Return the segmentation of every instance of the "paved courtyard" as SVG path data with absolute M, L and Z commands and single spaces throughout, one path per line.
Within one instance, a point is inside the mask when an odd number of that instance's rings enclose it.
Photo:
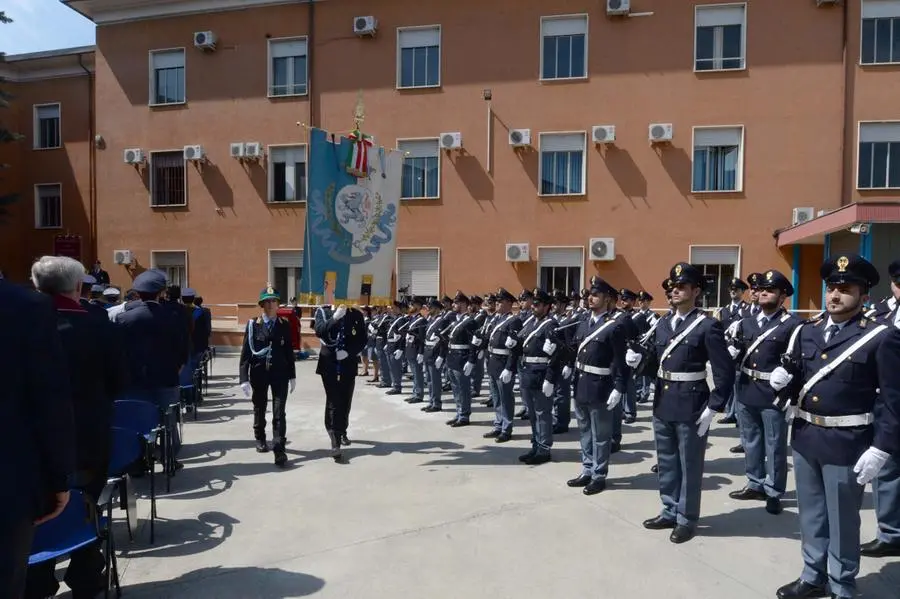
M 535 467 L 521 465 L 516 459 L 528 445 L 527 422 L 518 421 L 514 441 L 501 446 L 482 438 L 490 418 L 486 408 L 477 408 L 473 426 L 452 430 L 443 424 L 450 415 L 427 414 L 358 380 L 349 434 L 354 444 L 346 450 L 347 464 L 336 464 L 328 455 L 322 421 L 324 398 L 313 360 L 298 363 L 298 386 L 288 403 L 289 470 L 275 469 L 271 454 L 256 454 L 252 436 L 250 403 L 236 389 L 237 358 L 220 356 L 214 364 L 212 387 L 197 421 L 185 423 L 184 469 L 173 481 L 172 492 L 159 500 L 156 544 L 150 546 L 147 526 L 132 544 L 119 533 L 124 596 L 133 598 L 276 599 L 311 596 L 324 598 L 395 599 L 406 597 L 470 599 L 593 597 L 615 599 L 662 597 L 669 599 L 753 599 L 774 597 L 775 588 L 797 577 L 801 567 L 796 505 L 791 485 L 781 516 L 767 515 L 762 504 L 735 502 L 727 494 L 743 485 L 742 459 L 727 452 L 736 442 L 736 429 L 714 424 L 704 480 L 703 513 L 698 538 L 680 547 L 668 542 L 668 531 L 644 531 L 640 522 L 659 510 L 648 407 L 643 405 L 638 423 L 626 427 L 623 451 L 613 457 L 609 490 L 589 498 L 564 483 L 579 471 L 576 433 L 557 438 L 553 463 Z M 860 580 L 861 597 L 876 599 L 900 598 L 900 560 L 864 560 Z M 869 496 L 863 518 L 863 541 L 874 536 L 874 519 Z

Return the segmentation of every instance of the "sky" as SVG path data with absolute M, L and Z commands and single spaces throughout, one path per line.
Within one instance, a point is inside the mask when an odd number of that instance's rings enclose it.
M 0 26 L 0 51 L 9 54 L 17 54 L 90 45 L 95 43 L 94 24 L 63 4 L 58 0 L 5 0 L 0 3 L 0 9 L 15 22 Z

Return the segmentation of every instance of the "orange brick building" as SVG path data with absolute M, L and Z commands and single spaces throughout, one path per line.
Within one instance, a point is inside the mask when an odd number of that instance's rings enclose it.
M 890 29 L 900 25 L 900 1 L 839 3 L 811 0 L 714 3 L 673 0 L 560 0 L 551 6 L 538 0 L 423 2 L 419 0 L 287 2 L 267 0 L 71 0 L 65 3 L 98 23 L 94 86 L 95 129 L 63 114 L 64 133 L 89 133 L 65 146 L 70 164 L 82 166 L 69 183 L 79 192 L 63 193 L 64 212 L 88 215 L 81 230 L 120 286 L 142 267 L 166 268 L 171 278 L 196 288 L 212 304 L 251 304 L 268 279 L 293 296 L 300 274 L 305 212 L 307 132 L 298 122 L 340 133 L 348 131 L 360 89 L 366 108 L 365 130 L 381 144 L 406 151 L 395 280 L 420 295 L 536 286 L 579 288 L 596 272 L 618 285 L 657 291 L 674 260 L 698 263 L 720 285 L 707 302 L 720 303 L 726 279 L 773 267 L 792 275 L 799 290 L 793 307 L 813 310 L 822 300 L 817 268 L 825 252 L 854 250 L 868 255 L 881 268 L 900 254 L 900 158 L 900 110 L 892 100 L 899 83 L 900 44 L 894 49 Z M 71 79 L 56 99 L 67 107 L 69 94 L 87 100 L 86 83 Z M 47 239 L 29 230 L 26 257 L 49 248 Z M 37 167 L 52 154 L 24 149 L 21 158 Z M 253 159 L 232 158 L 234 144 Z M 110 264 L 130 254 L 132 267 Z M 54 100 L 28 91 L 34 103 Z M 33 106 L 19 108 L 26 125 Z M 874 294 L 887 294 L 886 281 Z

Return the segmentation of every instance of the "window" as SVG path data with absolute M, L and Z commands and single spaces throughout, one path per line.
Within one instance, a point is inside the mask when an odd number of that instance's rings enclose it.
M 274 283 L 275 288 L 281 295 L 282 303 L 286 303 L 293 297 L 299 297 L 302 273 L 303 255 L 303 250 L 269 250 L 269 256 L 271 268 L 270 280 Z
M 700 270 L 705 280 L 704 290 L 700 297 L 703 308 L 715 308 L 726 305 L 731 301 L 728 292 L 728 286 L 731 280 L 736 274 L 740 258 L 740 246 L 691 246 L 690 251 L 690 263 Z
M 307 179 L 306 146 L 300 146 L 270 147 L 270 183 L 269 202 L 301 202 L 306 201 L 307 193 Z
M 439 168 L 440 160 L 439 143 L 437 139 L 430 139 L 426 140 L 407 140 L 398 142 L 399 149 L 404 153 L 403 166 L 401 199 L 433 199 L 439 197 Z
M 269 40 L 270 67 L 269 80 L 269 97 L 303 95 L 307 94 L 307 41 L 305 37 L 295 39 Z
M 571 17 L 557 17 L 541 18 L 541 46 L 542 50 L 541 63 L 541 80 L 583 78 L 587 76 L 586 64 L 587 48 L 587 16 L 575 16 Z
M 877 1 L 867 0 L 862 3 L 862 11 L 860 65 L 900 63 L 900 0 L 881 0 Z
M 746 4 L 733 5 L 697 6 L 695 12 L 695 71 L 733 70 L 745 68 L 745 40 Z
M 168 284 L 183 287 L 188 286 L 187 271 L 187 252 L 183 251 L 151 251 L 151 267 L 165 272 L 168 280 Z
M 41 229 L 48 228 L 62 228 L 61 207 L 61 184 L 42 184 L 35 186 L 35 228 Z
M 174 151 L 152 152 L 150 156 L 151 180 L 151 206 L 155 207 L 176 206 L 183 206 L 187 204 L 186 191 L 186 174 L 185 163 L 182 150 Z
M 878 123 L 860 123 L 859 132 L 858 179 L 857 185 L 858 189 L 889 189 L 900 188 L 900 122 L 880 122 Z
M 61 108 L 59 103 L 54 104 L 38 105 L 34 107 L 34 149 L 51 149 L 61 147 L 61 139 L 60 118 Z
M 579 195 L 584 194 L 585 133 L 557 134 L 542 134 L 540 136 L 540 162 L 539 166 L 540 192 L 541 196 L 564 195 Z
M 440 285 L 440 249 L 422 248 L 410 249 L 398 248 L 396 252 L 397 270 L 396 282 L 399 295 L 407 294 L 428 297 L 439 297 Z M 402 288 L 407 290 L 401 293 Z
M 185 92 L 185 54 L 183 49 L 157 51 L 151 52 L 151 74 L 150 97 L 149 104 L 154 105 L 162 105 L 184 103 L 186 99 Z
M 441 33 L 440 26 L 423 27 L 398 29 L 398 88 L 440 87 L 440 43 Z
M 704 128 L 699 127 L 694 129 L 694 148 L 692 186 L 693 192 L 740 191 L 742 187 L 741 163 L 743 127 Z
M 557 290 L 568 292 L 582 289 L 582 268 L 584 261 L 584 247 L 538 247 L 538 271 L 540 287 L 550 292 Z

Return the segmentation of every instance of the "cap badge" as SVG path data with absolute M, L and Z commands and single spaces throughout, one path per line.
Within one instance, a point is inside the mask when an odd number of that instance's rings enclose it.
M 836 264 L 840 273 L 845 273 L 847 268 L 849 264 L 849 260 L 846 256 L 842 256 L 837 260 Z
M 773 271 L 768 271 L 766 274 L 766 278 L 769 282 L 770 281 L 772 280 L 774 275 Z
M 266 293 L 269 294 L 274 294 L 275 292 L 274 288 L 270 286 L 268 288 L 267 286 Z
M 683 268 L 681 264 L 677 264 L 675 268 L 675 272 L 676 276 L 680 276 L 683 271 Z

